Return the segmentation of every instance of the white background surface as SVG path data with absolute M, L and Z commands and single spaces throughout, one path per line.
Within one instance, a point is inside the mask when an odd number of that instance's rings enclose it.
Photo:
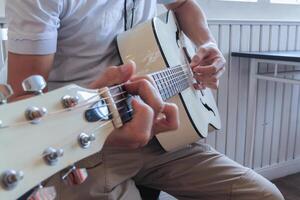
M 5 3 L 5 0 L 0 0 L 0 17 L 4 17 L 5 15 L 5 7 L 4 9 L 5 5 L 4 7 Z

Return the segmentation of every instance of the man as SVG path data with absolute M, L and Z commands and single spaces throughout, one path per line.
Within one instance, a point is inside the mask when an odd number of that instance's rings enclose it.
M 20 84 L 23 79 L 32 74 L 42 74 L 48 82 L 50 90 L 72 82 L 91 88 L 98 88 L 123 82 L 128 81 L 126 88 L 131 93 L 140 95 L 145 103 L 136 101 L 133 106 L 135 110 L 135 119 L 123 128 L 114 131 L 100 154 L 95 155 L 79 163 L 80 166 L 91 166 L 98 162 L 98 166 L 89 170 L 89 177 L 81 186 L 72 187 L 64 186 L 59 180 L 59 175 L 52 177 L 49 184 L 54 183 L 57 187 L 59 199 L 128 199 L 132 200 L 141 198 L 135 184 L 142 185 L 166 191 L 179 199 L 284 199 L 275 186 L 265 179 L 251 170 L 243 167 L 217 152 L 206 144 L 196 143 L 174 152 L 166 152 L 161 148 L 153 135 L 153 130 L 163 131 L 176 128 L 178 124 L 177 111 L 175 105 L 163 103 L 156 94 L 156 90 L 147 80 L 140 77 L 133 77 L 135 65 L 131 63 L 115 67 L 120 64 L 115 45 L 115 37 L 126 29 L 153 17 L 155 12 L 156 0 L 113 0 L 8 0 L 6 14 L 8 19 L 9 33 L 8 47 L 9 53 L 9 73 L 8 80 L 16 92 L 15 100 L 24 94 L 21 90 Z M 223 73 L 225 61 L 217 47 L 208 27 L 203 12 L 194 0 L 165 0 L 166 7 L 174 11 L 183 30 L 188 36 L 199 48 L 198 53 L 193 58 L 191 64 L 197 83 L 194 88 L 201 89 L 206 87 L 217 88 L 219 76 Z M 163 112 L 167 117 L 157 121 L 157 115 Z M 142 115 L 147 116 L 139 120 Z

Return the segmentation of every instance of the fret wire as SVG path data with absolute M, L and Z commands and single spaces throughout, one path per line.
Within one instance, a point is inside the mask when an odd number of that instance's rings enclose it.
M 185 78 L 181 79 L 180 78 L 178 82 L 177 80 L 177 84 L 179 84 L 181 89 L 180 91 L 183 91 L 186 87 L 187 89 L 188 83 L 187 85 L 188 82 L 184 80 L 186 80 L 189 78 L 185 75 Z M 171 97 L 172 96 L 167 96 L 167 95 L 166 93 L 167 98 Z M 185 81 L 183 84 L 181 83 L 184 81 Z M 165 83 L 167 82 L 165 81 L 164 81 Z M 184 75 L 180 75 L 183 76 L 184 76 Z M 162 90 L 165 91 L 167 90 Z
M 170 67 L 168 71 L 167 69 L 167 74 L 168 76 L 167 81 L 170 83 L 169 86 L 171 93 L 172 96 L 174 96 L 174 92 L 173 87 L 172 79 L 170 75 Z
M 185 81 L 182 85 L 181 83 L 182 86 L 185 86 L 180 88 L 184 88 L 188 88 L 188 84 L 187 83 L 185 80 L 189 78 L 187 77 L 185 78 L 180 80 L 180 82 L 181 82 Z M 165 100 L 169 98 L 171 97 L 169 97 L 167 98 L 162 98 Z M 181 90 L 183 91 L 184 89 Z
M 170 68 L 169 72 L 170 76 L 170 79 L 172 83 L 173 93 L 173 95 L 177 94 L 176 85 L 175 79 L 174 78 L 174 74 L 173 73 L 174 69 Z
M 182 67 L 189 65 L 187 64 L 180 64 L 182 65 L 178 65 L 168 68 L 165 69 L 165 70 L 168 69 L 173 68 L 171 69 L 179 68 L 177 69 L 182 69 Z M 162 72 L 163 70 L 161 71 L 159 71 L 151 73 L 148 75 L 158 74 Z
M 165 79 L 167 78 L 161 78 L 157 80 L 158 79 L 155 79 L 156 83 L 162 87 L 159 88 L 165 88 L 161 86 L 165 85 L 165 83 L 169 83 L 171 81 L 169 80 L 173 80 L 176 81 L 172 83 L 175 84 L 180 81 L 180 78 L 186 76 L 187 78 L 187 74 L 186 74 L 183 72 L 181 72 L 181 75 L 177 76 L 176 77 L 176 78 L 171 79 L 167 80 Z
M 175 91 L 177 94 L 178 92 L 177 83 L 176 82 L 176 78 L 174 74 L 176 70 L 174 69 L 172 69 L 171 72 L 171 76 L 173 80 Z
M 166 91 L 165 94 L 166 92 L 166 97 L 169 98 L 171 97 L 170 94 L 167 82 L 165 81 L 164 81 L 166 77 L 166 74 L 165 69 L 162 73 L 163 78 L 162 83 L 163 81 L 164 90 Z
M 180 90 L 181 92 L 180 87 L 177 83 L 177 89 L 179 92 Z M 178 68 L 176 70 L 175 68 L 175 73 L 177 73 L 181 70 Z M 176 82 L 180 81 L 179 80 L 179 76 L 176 76 Z M 179 71 L 178 72 L 178 70 L 179 70 Z
M 157 76 L 159 79 L 158 78 L 159 84 L 158 84 L 160 88 L 160 93 L 163 94 L 162 98 L 166 99 L 166 96 L 164 91 L 163 88 L 161 80 L 161 76 L 163 76 L 159 73 L 158 75 L 157 73 Z
M 170 98 L 171 97 L 174 95 L 173 92 L 172 84 L 172 80 L 170 80 L 169 70 L 166 70 L 166 72 L 167 78 L 166 78 L 169 90 L 170 94 Z
M 169 80 L 168 69 L 165 71 L 165 76 L 167 89 L 169 93 L 169 99 L 172 95 L 172 89 L 171 85 L 172 85 Z
M 180 91 L 178 87 L 178 82 L 177 84 L 178 78 L 178 76 L 175 76 L 175 75 L 178 70 L 176 69 L 174 69 L 173 72 L 173 77 L 175 80 L 176 85 L 175 83 L 175 85 L 177 94 L 179 91 Z
M 176 93 L 180 92 L 179 91 L 177 87 L 177 85 L 175 73 L 176 70 L 174 69 L 172 69 L 171 74 L 172 79 L 173 79 L 175 92 Z
M 178 74 L 184 72 L 183 68 L 182 70 L 179 71 L 174 74 Z M 153 77 L 153 74 L 149 74 L 152 75 Z M 167 70 L 166 68 L 165 70 Z M 162 71 L 161 72 L 162 74 Z

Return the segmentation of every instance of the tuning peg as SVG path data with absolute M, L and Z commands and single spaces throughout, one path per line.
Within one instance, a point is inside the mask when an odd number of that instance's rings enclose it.
M 8 98 L 13 95 L 13 91 L 10 85 L 6 84 L 0 84 L 0 104 L 4 104 L 6 103 Z
M 62 177 L 62 179 L 65 184 L 70 186 L 82 184 L 87 178 L 88 177 L 88 173 L 86 168 L 76 168 L 75 165 L 73 165 L 69 168 L 68 168 Z
M 43 107 L 40 108 L 38 107 L 31 106 L 26 109 L 25 114 L 26 119 L 31 121 L 31 123 L 35 124 L 39 123 L 42 118 L 48 113 L 47 109 Z
M 24 91 L 27 92 L 31 92 L 37 95 L 44 93 L 42 91 L 46 86 L 46 82 L 42 76 L 38 75 L 33 75 L 29 77 L 22 82 L 22 86 Z
M 57 149 L 50 147 L 46 149 L 43 154 L 45 162 L 49 165 L 53 166 L 54 165 L 57 163 L 59 158 L 63 156 L 64 152 L 64 150 L 62 149 Z
M 78 96 L 74 96 L 66 95 L 62 97 L 61 101 L 64 108 L 71 108 L 76 106 L 77 104 L 78 106 L 79 98 Z
M 4 172 L 2 175 L 2 182 L 5 188 L 5 189 L 10 190 L 16 187 L 19 182 L 24 178 L 24 174 L 23 171 L 7 170 L 9 171 Z
M 95 141 L 96 138 L 94 134 L 91 134 L 89 135 L 85 133 L 81 133 L 78 137 L 78 141 L 80 146 L 85 149 L 89 148 L 91 144 L 91 142 Z

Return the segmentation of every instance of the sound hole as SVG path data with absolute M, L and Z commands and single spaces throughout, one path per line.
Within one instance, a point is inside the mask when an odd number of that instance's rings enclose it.
M 214 111 L 207 103 L 203 102 L 202 98 L 200 98 L 200 100 L 202 104 L 208 111 L 213 113 L 214 115 L 215 117 L 216 115 Z M 200 90 L 201 95 L 204 97 L 204 94 L 202 90 Z

